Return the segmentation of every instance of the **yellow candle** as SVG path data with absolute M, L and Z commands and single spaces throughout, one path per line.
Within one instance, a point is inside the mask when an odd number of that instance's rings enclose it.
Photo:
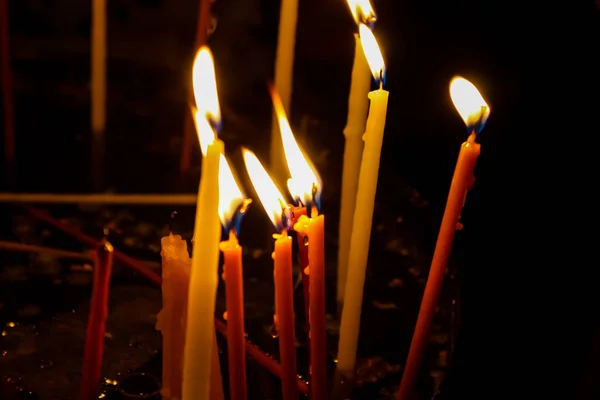
M 201 147 L 204 154 L 197 204 L 194 232 L 194 244 L 192 257 L 188 304 L 183 382 L 183 400 L 209 399 L 211 394 L 211 385 L 214 390 L 215 383 L 211 384 L 216 372 L 212 367 L 215 362 L 214 354 L 215 348 L 214 313 L 218 280 L 219 244 L 221 237 L 221 225 L 219 219 L 219 182 L 220 164 L 224 147 L 223 142 L 217 139 L 208 119 L 212 122 L 218 122 L 219 112 L 213 61 L 212 56 L 207 48 L 201 48 L 194 63 L 194 90 L 199 111 L 196 115 L 196 124 Z
M 181 398 L 183 371 L 183 362 L 186 326 L 190 263 L 190 258 L 188 254 L 187 243 L 178 235 L 170 235 L 161 239 L 162 273 L 162 292 L 163 306 L 158 315 L 156 329 L 162 332 L 163 345 L 162 349 L 163 357 L 162 388 L 161 393 L 164 398 Z
M 370 107 L 364 139 L 365 143 L 359 178 L 356 205 L 356 210 L 354 214 L 348 265 L 348 271 L 341 322 L 338 356 L 338 374 L 348 378 L 352 378 L 355 365 L 356 352 L 360 326 L 360 320 L 365 274 L 367 264 L 369 245 L 378 175 L 381 150 L 386 118 L 387 106 L 389 92 L 380 88 L 369 93 Z M 363 46 L 368 61 L 376 80 L 380 80 L 384 75 L 384 63 L 376 41 L 370 30 L 362 24 L 360 30 Z
M 285 109 L 289 115 L 291 102 L 293 79 L 293 71 L 296 31 L 298 4 L 298 0 L 282 0 L 281 5 L 277 48 L 276 53 L 274 83 L 276 91 L 280 94 Z M 270 157 L 271 163 L 271 170 L 279 175 L 285 175 L 284 156 L 282 148 L 280 135 L 278 133 L 277 115 L 274 112 L 272 121 Z
M 340 211 L 338 256 L 338 272 L 337 293 L 338 311 L 341 311 L 344 294 L 348 263 L 348 256 L 352 223 L 355 207 L 359 173 L 363 149 L 363 143 L 362 136 L 365 130 L 368 105 L 368 95 L 371 83 L 371 73 L 363 51 L 360 36 L 355 33 L 355 51 L 351 79 L 348 107 L 347 123 L 344 130 L 345 144 L 342 178 L 342 189 Z M 376 17 L 369 0 L 347 0 L 357 24 L 361 22 L 368 24 L 373 22 Z

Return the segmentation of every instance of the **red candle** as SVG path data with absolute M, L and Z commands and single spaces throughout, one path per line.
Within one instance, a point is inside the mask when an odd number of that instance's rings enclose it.
M 284 230 L 281 234 L 274 235 L 275 241 L 274 261 L 275 281 L 275 291 L 280 353 L 280 360 L 282 368 L 282 384 L 283 400 L 298 400 L 298 390 L 296 382 L 297 377 L 296 358 L 295 332 L 293 294 L 292 255 L 292 238 L 287 235 L 287 231 Z
M 108 312 L 108 305 L 109 288 L 113 259 L 113 247 L 108 241 L 103 240 L 95 256 L 93 285 L 85 344 L 82 377 L 81 400 L 90 400 L 97 399 L 99 394 L 101 378 L 101 370 L 104 344 L 105 324 Z
M 251 181 L 257 193 L 261 203 L 274 225 L 281 233 L 273 235 L 275 242 L 273 255 L 274 263 L 275 297 L 276 321 L 279 337 L 282 389 L 284 400 L 298 400 L 296 354 L 293 291 L 292 256 L 292 238 L 288 236 L 284 216 L 287 212 L 287 204 L 283 196 L 270 177 L 260 162 L 252 152 L 245 149 L 243 151 L 245 164 Z
M 312 400 L 323 400 L 327 398 L 327 360 L 326 337 L 326 317 L 325 284 L 324 231 L 325 215 L 318 215 L 317 209 L 313 206 L 312 217 L 302 216 L 295 225 L 295 229 L 308 237 L 308 253 L 309 265 L 307 273 L 310 277 L 310 302 L 309 309 L 310 331 L 310 391 Z
M 223 279 L 225 280 L 227 316 L 227 334 L 230 400 L 244 400 L 247 398 L 246 377 L 245 337 L 244 318 L 243 280 L 242 257 L 242 248 L 239 244 L 236 235 L 231 230 L 229 240 L 221 242 L 220 248 L 224 255 L 224 266 Z
M 407 400 L 417 380 L 423 355 L 427 346 L 430 331 L 452 245 L 454 235 L 458 225 L 461 212 L 467 193 L 475 182 L 473 173 L 480 150 L 480 145 L 475 141 L 477 133 L 481 131 L 490 112 L 489 107 L 477 90 L 471 83 L 463 78 L 456 78 L 452 80 L 450 92 L 454 103 L 471 133 L 466 142 L 462 144 L 453 177 L 430 269 L 428 278 L 403 375 L 397 396 L 398 400 Z

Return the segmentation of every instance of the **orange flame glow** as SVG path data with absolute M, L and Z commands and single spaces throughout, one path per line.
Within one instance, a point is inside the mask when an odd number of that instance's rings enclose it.
M 288 189 L 293 197 L 300 200 L 305 204 L 315 201 L 318 203 L 322 185 L 321 178 L 310 160 L 297 143 L 288 121 L 283 105 L 279 96 L 275 90 L 271 86 L 271 94 L 274 107 L 278 121 L 287 164 L 291 177 L 288 181 Z
M 207 47 L 203 46 L 198 52 L 195 58 L 193 66 L 193 89 L 197 109 L 207 118 L 210 124 L 219 125 L 221 120 L 220 110 L 217 91 L 216 79 L 214 65 L 214 60 L 211 52 Z
M 385 63 L 382 54 L 375 37 L 371 30 L 365 24 L 359 24 L 359 33 L 363 50 L 368 63 L 374 77 L 377 82 L 381 82 L 385 76 Z
M 357 24 L 362 23 L 369 25 L 373 23 L 376 19 L 376 15 L 374 10 L 369 0 L 347 0 L 351 12 Z
M 253 186 L 265 211 L 271 220 L 273 224 L 278 230 L 283 228 L 283 218 L 286 208 L 287 202 L 263 166 L 254 153 L 246 149 L 243 149 L 243 155 L 246 167 Z
M 474 131 L 478 133 L 482 130 L 490 114 L 490 107 L 481 95 L 477 88 L 469 81 L 464 78 L 457 76 L 451 81 L 450 88 L 450 92 L 451 98 L 458 112 L 464 121 L 469 131 Z

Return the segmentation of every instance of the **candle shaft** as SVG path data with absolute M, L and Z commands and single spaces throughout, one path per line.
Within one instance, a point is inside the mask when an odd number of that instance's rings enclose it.
M 341 322 L 337 369 L 339 374 L 351 380 L 354 371 L 358 338 L 359 334 L 364 282 L 369 250 L 370 238 L 382 143 L 385 124 L 389 92 L 380 89 L 369 93 L 371 102 L 364 139 L 365 144 L 359 178 L 356 205 L 353 221 L 348 264 L 348 271 Z
M 323 400 L 327 399 L 327 383 L 326 326 L 325 281 L 324 236 L 324 226 L 325 222 L 324 215 L 319 215 L 311 221 L 308 227 L 309 249 L 310 302 L 310 309 L 309 313 L 310 323 L 310 360 L 311 372 L 310 391 L 312 400 Z
M 338 313 L 341 312 L 341 307 L 343 303 L 347 273 L 350 238 L 356 202 L 356 195 L 358 188 L 358 180 L 363 150 L 363 143 L 362 136 L 365 130 L 368 105 L 368 95 L 371 83 L 371 73 L 358 35 L 355 35 L 355 52 L 351 78 L 347 122 L 344 132 L 345 138 L 345 145 L 342 178 L 342 188 L 340 212 L 339 232 L 337 293 Z
M 305 313 L 306 329 L 309 330 L 309 300 L 310 296 L 309 291 L 310 279 L 306 272 L 306 267 L 308 267 L 308 247 L 305 242 L 306 235 L 304 233 L 296 231 L 296 236 L 299 252 L 299 257 L 302 280 L 304 301 Z M 292 227 L 299 219 L 299 218 L 306 215 L 306 207 L 293 207 L 292 209 L 293 221 Z
M 276 54 L 274 83 L 275 89 L 281 98 L 285 110 L 290 116 L 291 108 L 291 102 L 293 82 L 293 72 L 296 32 L 298 5 L 298 0 L 282 0 L 281 5 L 277 47 Z M 271 170 L 282 174 L 287 170 L 285 167 L 285 159 L 277 117 L 273 112 L 271 135 L 271 143 L 270 152 Z
M 227 319 L 227 334 L 229 374 L 230 400 L 243 400 L 247 399 L 246 374 L 245 339 L 244 316 L 243 282 L 242 263 L 242 248 L 234 237 L 229 240 L 221 243 L 221 249 L 224 255 L 224 272 L 226 295 Z
M 106 91 L 106 0 L 93 0 L 92 19 L 92 64 L 91 79 L 92 111 L 91 115 L 92 131 L 95 134 L 103 134 L 105 123 Z
M 223 150 L 223 141 L 216 140 L 208 146 L 207 153 L 202 162 L 202 175 L 200 183 L 194 230 L 194 240 L 188 301 L 188 312 L 185 349 L 183 387 L 183 400 L 205 399 L 209 397 L 214 329 L 214 313 L 218 280 L 219 243 L 221 234 L 221 226 L 218 214 L 219 190 L 219 163 L 221 154 Z
M 275 279 L 276 309 L 278 324 L 280 356 L 280 360 L 282 371 L 281 375 L 283 398 L 285 400 L 298 400 L 296 356 L 293 293 L 292 258 L 292 242 L 291 237 L 285 232 L 275 240 L 275 261 L 274 259 Z
M 216 326 L 213 335 L 212 347 L 211 362 L 211 370 L 210 395 L 209 400 L 224 400 L 224 393 L 223 389 L 221 369 L 220 364 L 219 353 L 216 336 Z
M 474 180 L 473 173 L 480 150 L 480 145 L 475 142 L 475 134 L 473 133 L 466 142 L 462 144 L 452 181 L 447 202 L 438 237 L 419 313 L 401 383 L 397 396 L 398 400 L 407 400 L 417 380 L 422 358 L 428 342 L 431 324 L 434 316 L 454 236 L 466 195 Z
M 108 312 L 108 307 L 109 287 L 113 261 L 113 248 L 111 244 L 104 240 L 96 255 L 92 293 L 89 314 L 84 352 L 84 360 L 82 374 L 81 400 L 90 400 L 97 399 L 100 390 L 101 372 L 104 345 L 105 325 Z
M 163 307 L 158 315 L 156 328 L 162 332 L 163 346 L 162 351 L 163 355 L 162 384 L 161 394 L 166 398 L 181 398 L 182 394 L 183 367 L 187 312 L 190 265 L 190 260 L 187 249 L 187 243 L 179 236 L 170 235 L 161 239 L 162 251 L 162 291 Z

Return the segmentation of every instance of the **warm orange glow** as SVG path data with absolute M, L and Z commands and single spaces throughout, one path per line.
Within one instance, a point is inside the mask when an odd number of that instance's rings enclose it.
M 316 200 L 317 204 L 322 185 L 320 177 L 309 158 L 305 154 L 296 141 L 288 121 L 283 105 L 279 96 L 275 90 L 271 87 L 271 93 L 273 102 L 279 125 L 286 160 L 290 174 L 290 178 L 288 181 L 288 188 L 293 198 L 301 200 L 305 205 Z
M 243 149 L 243 154 L 246 167 L 253 186 L 265 211 L 276 228 L 279 229 L 283 227 L 283 215 L 287 203 L 279 190 L 263 166 L 254 153 L 246 149 Z
M 368 24 L 372 24 L 376 19 L 376 15 L 374 10 L 369 0 L 347 0 L 351 12 L 357 24 L 361 23 Z
M 472 83 L 465 79 L 458 76 L 451 81 L 450 88 L 450 92 L 451 98 L 458 112 L 464 121 L 468 129 L 479 133 L 483 127 L 490 113 L 490 108 L 477 89 Z
M 365 24 L 359 24 L 359 33 L 361 40 L 361 44 L 366 58 L 373 75 L 376 81 L 381 81 L 385 75 L 385 63 L 376 39 L 371 30 Z
M 218 98 L 213 56 L 210 50 L 206 47 L 202 47 L 198 52 L 195 59 L 193 67 L 193 90 L 196 103 L 196 107 L 208 120 L 212 125 L 219 125 L 221 118 Z

